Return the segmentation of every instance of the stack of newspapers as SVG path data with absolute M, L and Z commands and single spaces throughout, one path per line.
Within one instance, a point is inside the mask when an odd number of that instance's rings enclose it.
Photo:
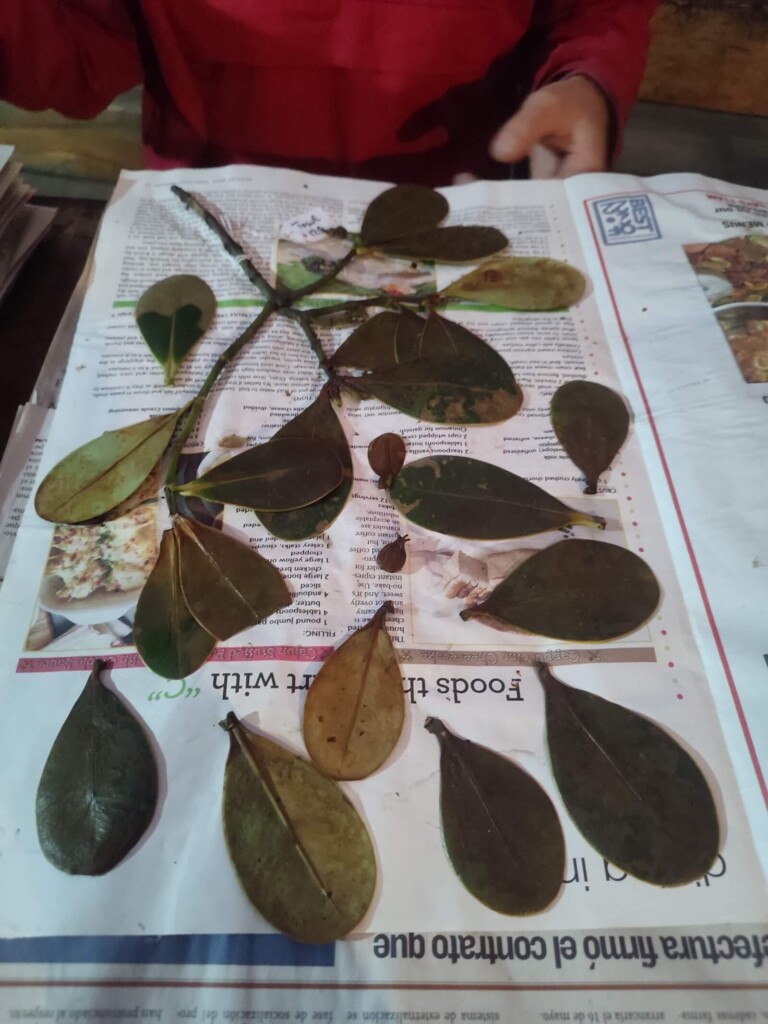
M 0 302 L 4 297 L 24 263 L 49 228 L 56 212 L 54 208 L 31 205 L 29 201 L 35 192 L 21 177 L 22 163 L 13 159 L 13 147 L 0 146 Z

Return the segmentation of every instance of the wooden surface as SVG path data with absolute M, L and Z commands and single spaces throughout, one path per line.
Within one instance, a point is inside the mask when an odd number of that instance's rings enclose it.
M 17 407 L 28 401 L 49 346 L 68 301 L 83 268 L 104 207 L 104 202 L 89 200 L 41 200 L 42 205 L 56 205 L 59 210 L 48 234 L 32 255 L 0 306 L 0 351 L 2 355 L 2 374 L 0 378 L 0 450 L 4 449 Z

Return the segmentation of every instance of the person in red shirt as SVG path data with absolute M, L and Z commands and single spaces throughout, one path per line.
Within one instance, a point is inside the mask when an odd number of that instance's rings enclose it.
M 605 168 L 639 88 L 649 39 L 649 20 L 659 0 L 182 0 L 2 0 L 0 7 L 0 97 L 26 109 L 52 108 L 69 117 L 88 118 L 103 110 L 119 93 L 144 82 L 143 133 L 149 167 L 211 166 L 242 161 L 325 173 L 441 185 L 467 174 L 487 178 L 509 177 L 510 165 L 529 157 L 532 176 L 561 176 Z

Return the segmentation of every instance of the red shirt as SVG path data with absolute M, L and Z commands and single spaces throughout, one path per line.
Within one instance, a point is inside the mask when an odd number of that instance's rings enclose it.
M 487 157 L 488 141 L 530 88 L 567 74 L 583 73 L 595 80 L 612 100 L 618 126 L 625 120 L 639 87 L 648 43 L 648 21 L 659 0 L 325 0 L 99 0 L 2 0 L 0 7 L 0 97 L 30 110 L 51 107 L 70 117 L 92 117 L 121 92 L 144 80 L 144 135 L 150 166 L 209 165 L 242 162 L 289 166 L 327 173 L 445 184 L 459 171 L 470 171 L 483 177 L 506 176 L 507 170 Z

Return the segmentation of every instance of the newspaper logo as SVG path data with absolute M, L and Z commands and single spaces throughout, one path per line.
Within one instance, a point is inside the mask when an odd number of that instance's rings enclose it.
M 605 246 L 660 239 L 662 236 L 657 223 L 650 196 L 636 194 L 605 199 L 595 200 L 592 205 L 600 230 L 603 242 Z

